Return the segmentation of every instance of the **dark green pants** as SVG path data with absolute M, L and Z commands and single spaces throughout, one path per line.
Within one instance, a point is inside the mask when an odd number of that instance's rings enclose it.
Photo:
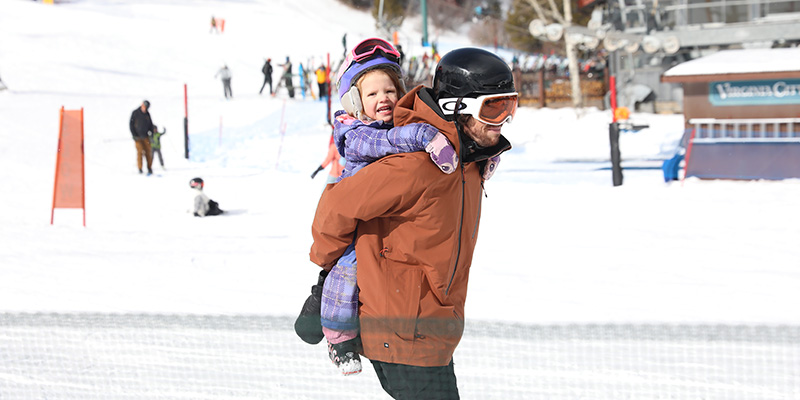
M 436 367 L 422 367 L 381 362 L 371 360 L 383 389 L 396 400 L 459 400 L 459 395 L 452 359 L 448 366 Z

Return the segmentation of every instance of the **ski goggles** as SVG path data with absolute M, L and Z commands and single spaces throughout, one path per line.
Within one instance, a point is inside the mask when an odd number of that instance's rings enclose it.
M 365 39 L 354 47 L 349 56 L 352 61 L 360 62 L 382 53 L 387 59 L 398 64 L 400 60 L 400 54 L 390 43 L 385 40 L 378 38 L 371 38 L 369 39 Z
M 518 93 L 507 93 L 484 95 L 474 98 L 445 98 L 439 100 L 439 105 L 445 115 L 468 114 L 482 122 L 489 125 L 501 125 L 507 122 L 511 122 L 515 114 L 518 104 Z

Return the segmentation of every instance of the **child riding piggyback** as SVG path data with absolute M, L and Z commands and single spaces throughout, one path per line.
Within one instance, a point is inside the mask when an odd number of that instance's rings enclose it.
M 432 160 L 446 175 L 454 172 L 458 165 L 457 153 L 447 138 L 431 125 L 419 123 L 398 127 L 393 127 L 393 114 L 396 103 L 406 92 L 399 63 L 399 52 L 389 43 L 379 38 L 371 38 L 358 43 L 350 53 L 337 74 L 338 93 L 344 110 L 335 113 L 334 130 L 334 140 L 346 163 L 340 180 L 351 176 L 370 163 L 388 155 L 407 152 L 428 151 Z M 344 375 L 361 372 L 358 332 L 358 288 L 356 282 L 356 258 L 353 242 L 330 272 L 323 286 L 321 312 L 321 322 L 324 334 L 329 344 L 329 356 Z
M 399 63 L 400 53 L 387 41 L 375 37 L 361 42 L 348 54 L 337 75 L 338 92 L 344 110 L 335 112 L 334 139 L 339 152 L 346 160 L 345 168 L 339 180 L 351 176 L 370 163 L 388 155 L 407 152 L 426 151 L 443 173 L 450 174 L 456 170 L 459 162 L 457 153 L 447 138 L 431 125 L 423 123 L 416 123 L 398 127 L 393 127 L 393 114 L 396 103 L 406 92 Z M 305 317 L 310 317 L 309 302 L 316 302 L 315 295 L 321 285 L 321 332 L 327 340 L 329 356 L 336 367 L 345 375 L 358 374 L 362 369 L 359 354 L 358 289 L 356 279 L 357 264 L 354 244 L 352 242 L 329 272 L 321 271 L 318 285 L 312 286 L 312 295 L 306 302 L 298 322 Z M 302 335 L 299 329 L 298 334 L 308 343 L 317 343 L 323 338 L 318 333 Z

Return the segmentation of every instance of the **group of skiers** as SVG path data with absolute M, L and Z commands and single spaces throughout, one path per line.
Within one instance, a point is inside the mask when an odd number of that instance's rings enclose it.
M 266 60 L 261 72 L 264 76 L 264 82 L 258 94 L 261 94 L 266 84 L 269 84 L 270 90 L 270 94 L 274 96 L 279 88 L 285 87 L 290 98 L 294 98 L 295 94 L 295 87 L 293 81 L 293 65 L 289 56 L 287 56 L 284 63 L 277 65 L 283 68 L 281 74 L 277 87 L 273 92 L 272 80 L 273 68 L 271 64 L 271 57 Z M 329 80 L 327 68 L 321 64 L 314 73 L 318 87 L 319 99 L 321 100 L 328 95 L 327 87 Z M 298 68 L 298 72 L 300 87 L 304 97 L 307 90 L 312 93 L 311 82 L 308 75 L 309 69 L 300 64 Z
M 271 58 L 267 58 L 261 69 L 264 79 L 258 94 L 263 93 L 265 87 L 269 84 L 269 91 L 270 95 L 275 96 L 278 90 L 282 88 L 286 89 L 290 98 L 295 98 L 295 86 L 293 80 L 294 75 L 292 62 L 289 56 L 287 56 L 284 63 L 277 65 L 282 68 L 281 74 L 276 87 L 273 87 L 273 78 L 272 76 L 274 71 Z M 327 69 L 324 65 L 320 65 L 314 72 L 315 80 L 318 86 L 319 99 L 322 100 L 328 96 L 329 74 Z M 227 99 L 233 98 L 231 84 L 232 73 L 229 66 L 225 65 L 218 70 L 214 77 L 219 77 L 223 83 L 224 97 Z M 307 90 L 313 96 L 311 86 L 311 81 L 309 78 L 309 69 L 300 64 L 298 68 L 298 72 L 300 88 L 304 97 Z

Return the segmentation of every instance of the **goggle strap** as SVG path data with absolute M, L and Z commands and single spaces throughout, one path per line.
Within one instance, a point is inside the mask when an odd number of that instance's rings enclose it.
M 469 105 L 463 101 L 466 98 L 462 97 L 457 98 L 449 98 L 439 99 L 438 102 L 439 107 L 444 115 L 458 115 L 460 110 L 461 111 L 469 109 Z M 468 110 L 471 115 L 473 110 Z M 450 107 L 449 104 L 454 104 Z

